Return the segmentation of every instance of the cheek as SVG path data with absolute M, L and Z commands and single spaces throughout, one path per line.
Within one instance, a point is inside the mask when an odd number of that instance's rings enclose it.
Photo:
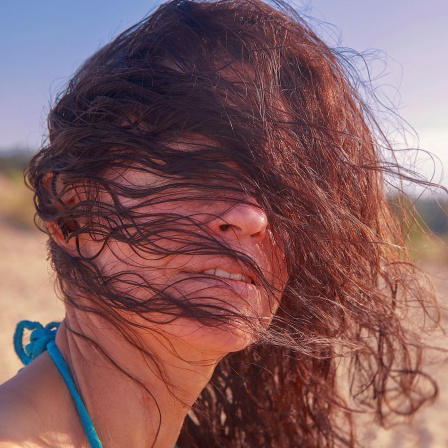
M 266 280 L 269 282 L 272 287 L 272 293 L 276 300 L 276 302 L 279 302 L 288 281 L 289 277 L 285 255 L 281 248 L 274 243 L 270 237 L 264 244 L 263 249 L 265 256 L 265 264 L 268 268 L 265 273 Z
M 118 291 L 125 292 L 131 295 L 135 298 L 147 299 L 150 288 L 162 289 L 166 286 L 171 275 L 171 270 L 169 267 L 172 257 L 163 257 L 145 253 L 140 253 L 132 249 L 129 245 L 118 242 L 110 242 L 99 254 L 94 261 L 103 276 L 113 281 L 112 286 Z

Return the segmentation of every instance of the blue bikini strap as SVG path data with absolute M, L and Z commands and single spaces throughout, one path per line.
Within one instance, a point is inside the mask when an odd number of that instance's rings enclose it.
M 24 320 L 17 324 L 13 340 L 15 351 L 21 361 L 25 366 L 35 359 L 45 351 L 48 343 L 55 339 L 56 333 L 60 323 L 58 322 L 52 322 L 44 327 L 39 322 L 35 322 Z M 25 330 L 29 330 L 31 331 L 29 343 L 24 347 L 23 339 Z
M 73 380 L 70 373 L 69 368 L 64 359 L 62 354 L 56 345 L 54 341 L 50 341 L 47 345 L 48 352 L 62 376 L 69 390 L 74 401 L 80 417 L 82 425 L 91 448 L 102 448 L 102 444 L 98 436 L 91 419 Z

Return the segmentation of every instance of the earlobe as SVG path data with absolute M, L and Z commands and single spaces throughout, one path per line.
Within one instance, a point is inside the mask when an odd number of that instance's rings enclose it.
M 62 219 L 55 221 L 47 222 L 46 226 L 50 236 L 57 245 L 63 248 L 68 252 L 72 254 L 77 253 L 78 249 L 77 237 L 73 235 L 79 228 L 77 221 L 73 217 Z M 44 178 L 43 184 L 47 191 L 51 193 L 53 200 L 54 207 L 60 211 L 67 210 L 74 207 L 81 199 L 76 188 L 68 188 L 64 186 L 59 176 L 54 173 L 47 173 Z
M 78 226 L 74 220 L 72 226 L 72 223 L 64 223 L 60 225 L 53 222 L 47 223 L 47 229 L 50 236 L 57 245 L 65 249 L 68 253 L 74 254 L 77 250 L 77 238 L 73 236 L 73 232 L 77 230 Z M 71 227 L 73 226 L 73 229 Z
M 63 249 L 70 255 L 75 257 L 90 258 L 94 257 L 102 246 L 92 238 L 90 232 L 86 229 L 84 210 L 88 195 L 84 186 L 64 183 L 61 175 L 49 173 L 45 176 L 44 184 L 49 194 L 51 191 L 52 203 L 55 210 L 53 214 L 54 220 L 46 223 L 47 230 L 50 237 L 57 245 Z

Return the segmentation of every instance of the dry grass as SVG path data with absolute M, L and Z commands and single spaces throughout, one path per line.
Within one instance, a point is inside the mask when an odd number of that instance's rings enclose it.
M 25 187 L 21 173 L 17 172 L 12 172 L 10 176 L 8 177 L 0 173 L 0 219 L 16 227 L 24 229 L 30 229 L 34 227 L 33 221 L 34 215 L 33 196 L 31 191 Z

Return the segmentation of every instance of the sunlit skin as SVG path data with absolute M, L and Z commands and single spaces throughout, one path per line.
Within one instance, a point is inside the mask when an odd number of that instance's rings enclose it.
M 56 341 L 69 366 L 74 379 L 105 447 L 131 446 L 136 448 L 151 446 L 162 448 L 174 446 L 186 415 L 201 391 L 207 384 L 219 360 L 228 353 L 242 349 L 257 339 L 253 327 L 266 328 L 274 315 L 287 279 L 285 264 L 281 252 L 273 243 L 266 214 L 252 198 L 242 197 L 240 202 L 221 200 L 213 202 L 195 201 L 169 201 L 138 209 L 141 215 L 175 213 L 182 217 L 193 217 L 199 229 L 231 248 L 250 257 L 272 288 L 269 294 L 251 271 L 230 257 L 199 255 L 175 254 L 163 257 L 135 252 L 128 244 L 111 239 L 106 246 L 96 237 L 84 233 L 79 239 L 79 247 L 83 256 L 96 256 L 95 263 L 105 276 L 126 272 L 129 280 L 136 273 L 158 288 L 163 288 L 176 298 L 218 306 L 217 315 L 237 312 L 242 318 L 229 317 L 226 323 L 216 326 L 205 325 L 194 319 L 180 318 L 167 323 L 165 315 L 151 315 L 152 325 L 129 312 L 121 312 L 124 319 L 144 325 L 144 329 L 133 329 L 132 337 L 162 364 L 156 364 L 144 357 L 139 349 L 133 346 L 108 322 L 95 315 L 68 306 L 66 320 L 62 323 Z M 55 446 L 62 441 L 68 446 L 88 446 L 71 398 L 65 385 L 48 356 L 44 354 L 0 390 L 14 404 L 14 410 L 0 403 L 0 437 L 5 434 L 15 441 L 29 440 L 29 446 Z M 68 332 L 66 326 L 91 338 L 123 369 L 150 391 L 151 395 L 104 360 L 92 345 Z M 132 186 L 146 186 L 161 180 L 129 170 L 123 178 Z M 55 225 L 50 226 L 51 237 L 73 255 L 78 251 L 75 239 L 66 239 Z M 25 400 L 18 398 L 26 378 L 33 378 L 34 389 Z M 13 432 L 11 424 L 19 416 L 36 423 L 32 425 L 16 425 L 20 432 Z M 132 292 L 137 299 L 150 300 L 146 288 L 133 288 Z M 122 197 L 122 205 L 136 208 L 136 201 Z M 123 424 L 123 415 L 132 416 L 132 427 Z M 233 275 L 234 279 L 216 277 L 227 273 Z M 59 428 L 48 434 L 45 428 Z M 34 417 L 34 411 L 40 414 L 38 421 Z M 164 244 L 174 244 L 170 238 Z M 45 392 L 51 386 L 51 395 Z
M 229 195 L 229 200 L 221 199 L 213 201 L 195 200 L 193 191 L 167 191 L 148 206 L 144 200 L 117 196 L 121 206 L 132 210 L 133 217 L 137 223 L 150 226 L 152 220 L 165 215 L 176 216 L 176 226 L 188 233 L 167 232 L 161 235 L 156 244 L 166 250 L 181 252 L 163 256 L 156 250 L 152 252 L 112 239 L 105 245 L 102 240 L 85 234 L 79 238 L 82 256 L 95 257 L 95 263 L 100 269 L 103 275 L 113 277 L 120 273 L 119 279 L 130 283 L 118 282 L 117 287 L 138 299 L 151 301 L 151 290 L 138 286 L 143 280 L 157 290 L 163 290 L 167 295 L 199 305 L 209 305 L 208 311 L 214 314 L 229 314 L 229 325 L 205 326 L 195 319 L 177 319 L 167 325 L 172 316 L 151 314 L 150 320 L 164 325 L 156 325 L 157 331 L 161 332 L 175 344 L 191 344 L 210 356 L 219 358 L 230 352 L 239 350 L 255 340 L 253 332 L 237 316 L 249 318 L 253 326 L 263 328 L 268 326 L 277 308 L 287 277 L 283 255 L 273 242 L 266 214 L 251 197 L 241 196 L 241 202 L 235 202 L 235 194 Z M 227 247 L 249 258 L 261 272 L 263 279 L 237 259 L 220 255 L 182 254 L 185 241 L 194 245 L 194 238 L 208 238 L 214 238 Z M 110 177 L 119 184 L 132 189 L 154 187 L 169 183 L 155 175 L 135 170 L 111 173 Z M 75 255 L 78 249 L 73 240 L 59 242 Z M 112 199 L 105 193 L 101 200 L 112 203 Z M 127 314 L 126 318 L 132 320 L 140 318 Z M 234 279 L 225 278 L 230 273 Z M 189 233 L 196 235 L 189 238 Z M 145 327 L 149 322 L 142 322 Z

